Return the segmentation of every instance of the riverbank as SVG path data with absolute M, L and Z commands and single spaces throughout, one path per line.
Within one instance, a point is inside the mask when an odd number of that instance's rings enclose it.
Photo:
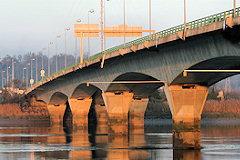
M 0 107 L 0 119 L 3 120 L 34 120 L 32 121 L 41 120 L 48 120 L 49 118 L 47 107 L 41 106 L 42 107 L 38 107 L 20 108 L 22 107 L 18 104 L 1 104 Z
M 19 104 L 0 104 L 0 120 L 33 120 L 31 121 L 40 120 L 49 120 L 49 116 L 48 111 L 46 106 L 41 105 L 33 103 L 34 105 L 26 108 L 22 108 Z M 240 119 L 240 100 L 228 100 L 224 101 L 208 100 L 205 104 L 204 109 L 203 107 L 202 119 L 213 118 L 219 118 L 236 119 Z M 146 110 L 145 115 L 145 119 L 172 119 L 172 116 L 167 102 L 165 101 L 150 101 Z

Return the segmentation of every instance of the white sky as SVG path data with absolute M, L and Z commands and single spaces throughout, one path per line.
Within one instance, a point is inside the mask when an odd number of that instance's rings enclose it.
M 29 52 L 39 52 L 43 47 L 47 47 L 48 42 L 53 41 L 54 43 L 51 49 L 51 55 L 55 54 L 55 43 L 56 35 L 60 34 L 62 37 L 59 41 L 59 48 L 60 52 L 64 53 L 64 30 L 67 26 L 71 28 L 67 35 L 68 54 L 74 54 L 74 48 L 73 25 L 77 19 L 81 19 L 83 23 L 87 23 L 87 18 L 88 10 L 95 9 L 94 13 L 90 15 L 90 23 L 100 23 L 100 0 L 0 0 L 0 58 L 1 58 L 8 54 L 13 55 L 23 54 Z M 152 28 L 157 32 L 183 23 L 183 0 L 152 0 Z M 190 21 L 213 14 L 228 10 L 233 8 L 233 0 L 187 0 L 187 21 Z M 130 26 L 143 26 L 143 29 L 148 29 L 148 12 L 148 0 L 126 0 L 126 24 Z M 111 0 L 106 2 L 106 26 L 116 26 L 119 24 L 123 24 L 123 0 Z M 100 52 L 100 38 L 91 38 L 91 55 Z M 124 43 L 123 42 L 123 38 L 107 38 L 107 48 Z M 84 41 L 84 52 L 87 52 L 87 37 Z M 240 0 L 236 0 L 238 8 L 240 5 Z M 137 38 L 127 38 L 127 41 L 129 41 Z

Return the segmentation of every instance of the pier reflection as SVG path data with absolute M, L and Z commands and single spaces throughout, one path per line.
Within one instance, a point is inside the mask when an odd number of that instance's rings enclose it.
M 130 160 L 147 159 L 162 159 L 185 160 L 189 160 L 214 159 L 229 159 L 229 157 L 239 157 L 240 139 L 239 135 L 240 131 L 240 125 L 225 126 L 221 125 L 211 126 L 203 126 L 201 130 L 201 137 L 202 149 L 173 149 L 171 124 L 166 126 L 160 125 L 146 126 L 145 129 L 137 127 L 133 128 L 129 127 L 129 134 L 121 136 L 119 135 L 107 135 L 108 130 L 106 122 L 97 126 L 89 127 L 86 129 L 75 129 L 71 126 L 65 127 L 60 126 L 30 127 L 26 126 L 22 127 L 4 127 L 0 128 L 0 159 L 47 159 L 83 159 L 87 160 L 94 159 L 101 159 L 105 160 L 118 159 Z M 183 139 L 192 139 L 188 132 Z

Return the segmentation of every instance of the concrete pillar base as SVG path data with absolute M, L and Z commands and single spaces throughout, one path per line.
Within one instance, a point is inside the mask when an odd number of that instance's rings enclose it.
M 200 135 L 200 123 L 202 110 L 208 94 L 208 88 L 203 86 L 195 85 L 187 85 L 183 86 L 177 85 L 174 85 L 170 86 L 166 86 L 164 90 L 169 103 L 170 109 L 172 113 L 173 121 L 173 144 L 174 148 L 182 149 L 185 148 L 192 148 L 196 149 L 201 148 Z
M 147 98 L 140 98 L 138 99 L 132 99 L 130 106 L 129 115 L 130 129 L 135 129 L 140 128 L 138 129 L 143 128 L 144 130 L 144 117 L 145 111 L 147 107 L 149 99 Z
M 92 100 L 91 98 L 77 98 L 79 99 L 71 98 L 73 99 L 68 99 L 68 100 L 71 110 L 73 117 L 72 116 L 72 121 L 74 129 L 81 129 L 88 128 L 88 113 L 91 106 Z
M 128 113 L 130 106 L 131 101 L 133 97 L 133 93 L 125 92 L 120 92 L 116 93 L 112 92 L 103 92 L 102 95 L 103 98 L 107 109 L 108 115 L 108 130 L 109 134 L 116 134 L 123 135 L 128 134 Z
M 61 104 L 59 105 L 47 105 L 48 110 L 50 118 L 50 122 L 51 126 L 56 125 L 63 125 L 63 118 L 66 108 L 66 104 Z

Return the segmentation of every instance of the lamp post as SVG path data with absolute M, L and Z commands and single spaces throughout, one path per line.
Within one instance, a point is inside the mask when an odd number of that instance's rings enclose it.
M 54 44 L 52 43 L 54 42 L 49 42 L 48 45 L 48 77 L 50 77 L 50 45 Z
M 89 34 L 88 37 L 88 62 L 90 58 L 90 39 L 89 35 L 91 34 L 87 33 Z M 95 11 L 92 9 L 88 11 L 88 33 L 89 31 L 89 23 L 90 19 L 89 21 L 90 17 L 89 19 L 90 15 L 89 17 L 90 13 L 93 13 Z
M 36 65 L 36 84 L 38 80 L 38 73 L 37 75 L 38 70 L 37 72 L 38 68 L 37 70 L 38 66 L 37 65 L 38 61 L 38 57 L 40 53 L 39 52 L 36 56 L 36 63 L 35 61 Z
M 236 17 L 236 0 L 234 0 L 234 17 Z
M 125 25 L 125 0 L 123 0 L 124 12 L 124 49 L 125 47 L 126 36 L 125 33 L 126 30 Z
M 28 63 L 26 67 L 26 91 L 29 85 L 28 84 L 28 70 L 27 66 L 30 66 L 30 63 Z
M 3 73 L 6 71 L 2 71 L 2 89 L 4 87 L 3 82 Z
M 14 78 L 15 73 L 14 75 L 15 71 L 14 73 L 14 67 L 15 69 L 14 64 L 17 62 L 13 61 L 13 58 L 12 60 L 12 88 L 14 88 L 14 82 L 13 81 L 15 77 Z
M 35 58 L 31 59 L 31 78 L 30 83 L 32 88 L 32 84 L 34 83 L 33 77 L 32 73 L 33 74 L 32 68 L 32 64 L 33 62 L 32 61 L 36 60 L 34 59 Z
M 13 81 L 15 76 L 13 75 L 15 75 L 14 68 L 15 68 L 14 65 L 16 63 L 15 60 L 14 62 L 12 58 L 12 81 Z
M 10 68 L 10 66 L 7 66 L 7 87 L 8 89 L 8 85 L 9 77 L 8 68 Z
M 105 35 L 104 35 L 105 34 L 106 20 L 106 11 L 105 0 L 104 3 L 104 26 L 103 31 L 104 29 L 104 34 L 103 34 L 104 36 L 104 52 L 105 54 L 106 46 L 106 39 Z M 106 0 L 108 1 L 110 0 Z
M 184 28 L 186 28 L 186 0 L 184 0 Z
M 39 73 L 43 72 L 43 53 L 42 51 L 41 60 L 41 72 Z M 47 49 L 46 48 L 42 48 L 43 51 Z M 41 74 L 42 79 L 43 81 L 43 76 Z M 45 74 L 45 71 L 44 72 Z
M 62 37 L 59 35 L 57 35 L 56 38 L 56 73 L 58 70 L 58 46 L 57 39 Z
M 25 77 L 24 76 L 26 68 L 25 66 L 23 69 L 23 83 L 25 79 Z
M 66 28 L 65 31 L 65 69 L 67 66 L 67 40 L 66 35 L 67 37 L 67 31 L 71 30 L 69 29 L 71 28 Z
M 77 64 L 77 37 L 75 37 L 75 64 Z M 79 19 L 77 20 L 75 21 L 79 23 L 82 21 Z
M 149 0 L 149 40 L 151 40 L 151 0 Z

